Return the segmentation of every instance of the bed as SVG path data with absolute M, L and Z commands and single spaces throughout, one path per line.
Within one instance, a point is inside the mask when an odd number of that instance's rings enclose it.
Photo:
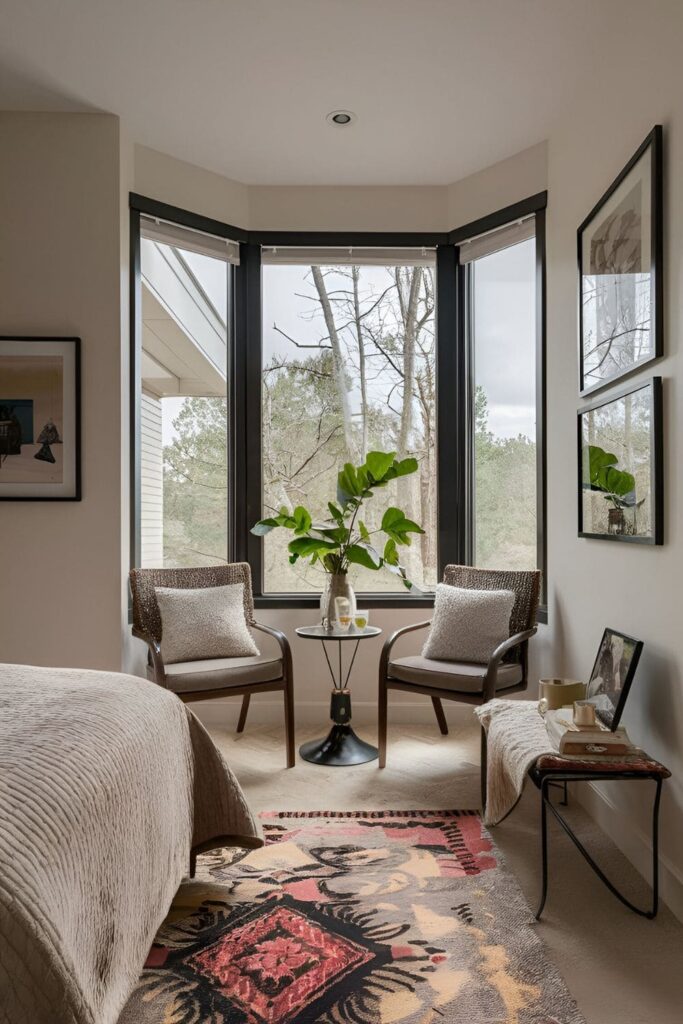
M 198 720 L 174 695 L 147 681 L 117 673 L 0 665 L 0 1023 L 5 1024 L 114 1024 L 136 982 L 157 929 L 196 852 L 225 844 L 253 848 L 262 845 L 260 830 L 231 771 Z

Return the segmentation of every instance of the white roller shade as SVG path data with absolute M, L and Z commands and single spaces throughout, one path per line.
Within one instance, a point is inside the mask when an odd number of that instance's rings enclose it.
M 262 248 L 262 264 L 267 265 L 344 266 L 434 266 L 436 261 L 436 250 L 432 248 L 381 248 L 359 247 L 312 248 L 308 247 L 277 247 L 267 246 Z
M 141 219 L 141 233 L 142 237 L 171 246 L 219 259 L 235 265 L 239 265 L 240 260 L 238 243 L 228 239 L 204 233 L 162 220 L 143 215 Z
M 489 255 L 534 237 L 535 233 L 535 216 L 531 215 L 523 220 L 514 222 L 462 242 L 459 248 L 461 265 Z

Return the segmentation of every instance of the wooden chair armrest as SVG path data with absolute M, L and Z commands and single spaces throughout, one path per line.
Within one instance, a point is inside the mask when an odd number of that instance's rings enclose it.
M 250 625 L 255 629 L 271 636 L 277 641 L 280 647 L 285 668 L 287 675 L 291 677 L 292 660 L 291 647 L 288 639 L 284 632 L 278 629 L 253 620 Z
M 394 644 L 402 635 L 422 629 L 427 628 L 431 625 L 431 620 L 428 620 L 402 627 L 397 630 L 387 638 L 383 646 L 380 658 L 380 669 L 386 673 L 389 661 L 389 657 Z
M 154 678 L 155 682 L 162 686 L 166 687 L 166 676 L 164 663 L 159 642 L 155 639 L 147 634 L 134 630 L 133 635 L 147 644 L 148 649 L 154 673 Z
M 537 633 L 537 627 L 533 628 L 514 634 L 500 644 L 494 651 L 490 657 L 484 681 L 484 702 L 495 698 L 495 684 L 498 666 L 506 653 L 518 646 L 525 643 Z

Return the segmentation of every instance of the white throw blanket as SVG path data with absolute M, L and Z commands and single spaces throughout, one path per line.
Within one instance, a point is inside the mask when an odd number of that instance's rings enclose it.
M 486 782 L 487 802 L 484 820 L 487 826 L 498 824 L 514 807 L 520 798 L 529 769 L 539 756 L 548 753 L 555 753 L 549 740 L 545 724 L 537 709 L 537 701 L 495 699 L 474 709 L 487 734 L 487 778 Z
M 259 827 L 251 815 L 238 784 L 200 723 L 173 694 L 150 682 L 114 673 L 0 665 L 0 1024 L 114 1024 L 136 982 L 153 939 L 188 868 L 191 848 L 212 843 L 250 847 L 261 846 Z

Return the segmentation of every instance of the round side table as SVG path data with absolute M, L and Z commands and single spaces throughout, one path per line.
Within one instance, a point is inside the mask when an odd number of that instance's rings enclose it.
M 378 757 L 378 749 L 359 738 L 351 726 L 351 697 L 348 685 L 360 641 L 381 635 L 382 629 L 368 625 L 363 631 L 353 628 L 347 632 L 329 631 L 320 625 L 297 627 L 296 634 L 304 639 L 317 640 L 321 642 L 333 684 L 330 708 L 332 727 L 326 738 L 305 743 L 300 748 L 300 756 L 311 763 L 335 766 L 362 764 Z M 354 644 L 346 672 L 343 667 L 342 644 Z M 337 642 L 338 649 L 335 669 L 324 641 Z

